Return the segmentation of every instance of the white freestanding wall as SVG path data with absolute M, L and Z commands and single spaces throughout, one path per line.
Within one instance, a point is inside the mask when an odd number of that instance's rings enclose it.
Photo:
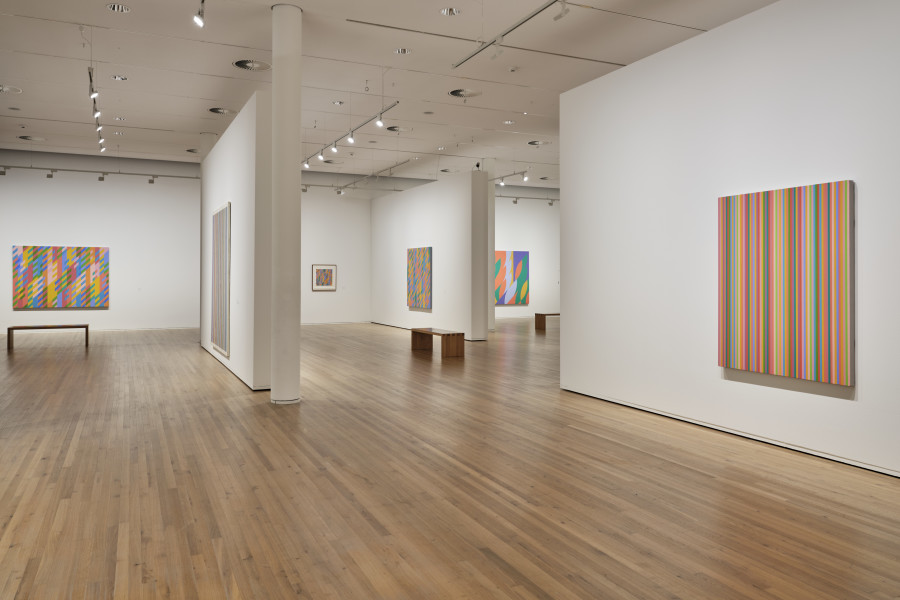
M 200 317 L 201 345 L 251 388 L 258 390 L 268 388 L 270 378 L 271 210 L 271 101 L 268 92 L 257 92 L 247 103 L 202 162 L 201 224 L 201 272 Z M 230 351 L 228 358 L 214 349 L 210 338 L 212 262 L 212 214 L 227 203 L 231 203 Z
M 561 101 L 561 254 L 562 262 L 561 387 L 570 390 L 659 412 L 894 474 L 900 474 L 900 403 L 896 375 L 900 357 L 900 276 L 900 203 L 897 198 L 900 116 L 900 79 L 895 75 L 900 54 L 900 3 L 893 0 L 784 0 L 564 94 Z M 851 178 L 857 185 L 857 386 L 852 389 L 723 371 L 717 364 L 717 198 L 726 195 L 832 181 Z
M 371 256 L 372 279 L 371 306 L 373 322 L 405 328 L 432 327 L 465 332 L 465 339 L 485 339 L 487 334 L 487 297 L 488 238 L 487 233 L 488 183 L 487 174 L 481 171 L 473 171 L 372 200 L 372 233 Z M 428 311 L 407 308 L 407 249 L 432 246 L 432 309 Z
M 0 179 L 0 246 L 7 257 L 0 262 L 0 323 L 6 325 L 87 323 L 94 329 L 141 329 L 197 327 L 199 318 L 199 180 L 158 177 L 151 186 L 146 176 L 108 174 L 101 183 L 97 173 L 58 171 L 51 180 L 46 178 L 48 171 L 11 168 Z M 12 249 L 13 245 L 86 246 L 105 246 L 110 248 L 110 309 L 12 310 Z M 23 160 L 4 157 L 4 164 L 32 164 L 36 160 L 50 167 L 106 170 L 115 171 L 116 162 L 86 157 L 69 159 L 59 155 Z M 138 161 L 139 166 L 152 173 L 153 161 Z
M 301 318 L 303 323 L 370 322 L 371 266 L 371 201 L 367 198 L 353 197 L 352 191 L 346 195 L 337 196 L 332 188 L 310 186 L 309 191 L 302 194 L 301 208 L 302 214 L 302 276 Z M 312 292 L 312 264 L 337 264 L 336 291 Z
M 496 238 L 495 247 L 497 251 L 529 251 L 529 304 L 517 306 L 496 306 L 495 318 L 525 317 L 532 316 L 536 312 L 560 312 L 560 204 L 556 201 L 551 207 L 546 200 L 521 199 L 514 205 L 511 198 L 497 198 L 495 207 L 496 221 Z

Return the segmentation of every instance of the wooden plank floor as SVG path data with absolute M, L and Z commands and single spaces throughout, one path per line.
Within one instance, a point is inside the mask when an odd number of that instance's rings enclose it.
M 40 333 L 17 336 L 15 352 L 0 358 L 0 599 L 120 598 L 509 599 L 900 599 L 900 480 L 558 390 L 559 327 L 535 333 L 531 319 L 501 320 L 487 343 L 468 343 L 464 360 L 409 350 L 409 331 L 373 325 L 303 326 L 303 403 L 291 406 L 271 406 L 266 393 L 253 393 L 197 345 L 197 331 L 96 332 L 87 350 L 76 333 Z

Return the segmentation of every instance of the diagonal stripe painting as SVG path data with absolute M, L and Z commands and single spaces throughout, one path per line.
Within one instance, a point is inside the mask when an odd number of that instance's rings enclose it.
M 719 198 L 719 366 L 846 386 L 855 385 L 854 246 L 854 183 L 847 180 L 835 182 Z
M 13 246 L 13 309 L 96 308 L 109 308 L 109 247 Z
M 504 251 L 496 250 L 495 255 L 495 305 L 527 305 L 529 301 L 529 251 Z
M 408 308 L 432 309 L 432 247 L 408 248 L 407 284 Z

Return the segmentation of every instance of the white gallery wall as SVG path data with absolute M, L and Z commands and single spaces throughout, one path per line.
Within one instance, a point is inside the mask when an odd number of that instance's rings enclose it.
M 0 247 L 7 256 L 0 261 L 0 324 L 9 325 L 87 323 L 95 329 L 136 329 L 197 327 L 199 319 L 199 179 L 189 178 L 196 173 L 196 164 L 178 168 L 172 164 L 100 158 L 6 152 L 2 164 L 110 171 L 102 182 L 97 173 L 57 171 L 51 180 L 46 177 L 49 171 L 11 168 L 0 179 Z M 12 249 L 13 245 L 58 246 L 104 246 L 110 248 L 110 309 L 12 310 Z M 147 176 L 115 174 L 119 170 L 182 174 L 187 178 L 158 177 L 151 186 Z
M 497 198 L 495 204 L 495 247 L 497 251 L 529 251 L 529 305 L 496 306 L 495 318 L 526 317 L 532 316 L 536 312 L 560 312 L 560 203 L 554 202 L 552 206 L 546 200 L 520 199 L 515 205 L 511 198 Z
M 893 0 L 784 0 L 564 94 L 561 105 L 561 248 L 562 268 L 561 386 L 566 389 L 682 418 L 900 475 L 900 402 L 896 374 L 900 359 L 900 270 L 900 203 L 896 189 L 900 159 L 900 79 L 896 75 L 900 46 L 900 3 Z M 729 373 L 717 366 L 717 197 L 832 181 L 851 178 L 857 184 L 857 386 L 851 389 L 780 378 Z
M 257 92 L 238 114 L 202 162 L 201 269 L 200 317 L 201 345 L 252 389 L 268 389 L 270 380 L 271 334 L 270 322 L 271 270 L 271 102 L 267 92 Z M 212 214 L 231 202 L 230 351 L 227 357 L 213 348 L 211 341 L 212 255 Z
M 368 197 L 361 197 L 353 190 L 348 190 L 346 195 L 337 195 L 332 187 L 309 186 L 308 191 L 302 193 L 301 207 L 302 235 L 301 323 L 370 322 L 371 268 L 371 203 Z M 312 264 L 333 264 L 337 266 L 335 291 L 312 292 Z
M 487 333 L 488 281 L 487 272 L 489 261 L 487 246 L 487 174 L 481 171 L 461 174 L 372 200 L 371 277 L 371 312 L 372 322 L 406 328 L 431 327 L 465 332 L 466 339 L 484 339 Z M 432 310 L 410 309 L 407 305 L 407 249 L 432 246 Z M 475 261 L 481 269 L 481 276 L 475 275 Z M 473 322 L 478 322 L 477 330 L 473 329 Z

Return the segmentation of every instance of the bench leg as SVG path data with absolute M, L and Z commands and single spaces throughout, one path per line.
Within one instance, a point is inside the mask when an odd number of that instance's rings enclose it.
M 13 335 L 14 337 L 14 332 L 15 331 L 10 328 L 8 328 L 7 341 L 7 347 L 8 351 L 12 351 L 14 346 L 14 341 Z
M 535 314 L 535 330 L 546 330 L 546 314 Z
M 464 357 L 464 335 L 458 335 L 448 336 L 446 335 L 441 337 L 441 357 Z
M 411 339 L 411 346 L 412 350 L 432 350 L 433 346 L 433 337 L 429 334 L 425 334 L 413 331 Z
M 89 328 L 87 327 L 85 327 L 85 346 L 88 347 L 89 345 Z

